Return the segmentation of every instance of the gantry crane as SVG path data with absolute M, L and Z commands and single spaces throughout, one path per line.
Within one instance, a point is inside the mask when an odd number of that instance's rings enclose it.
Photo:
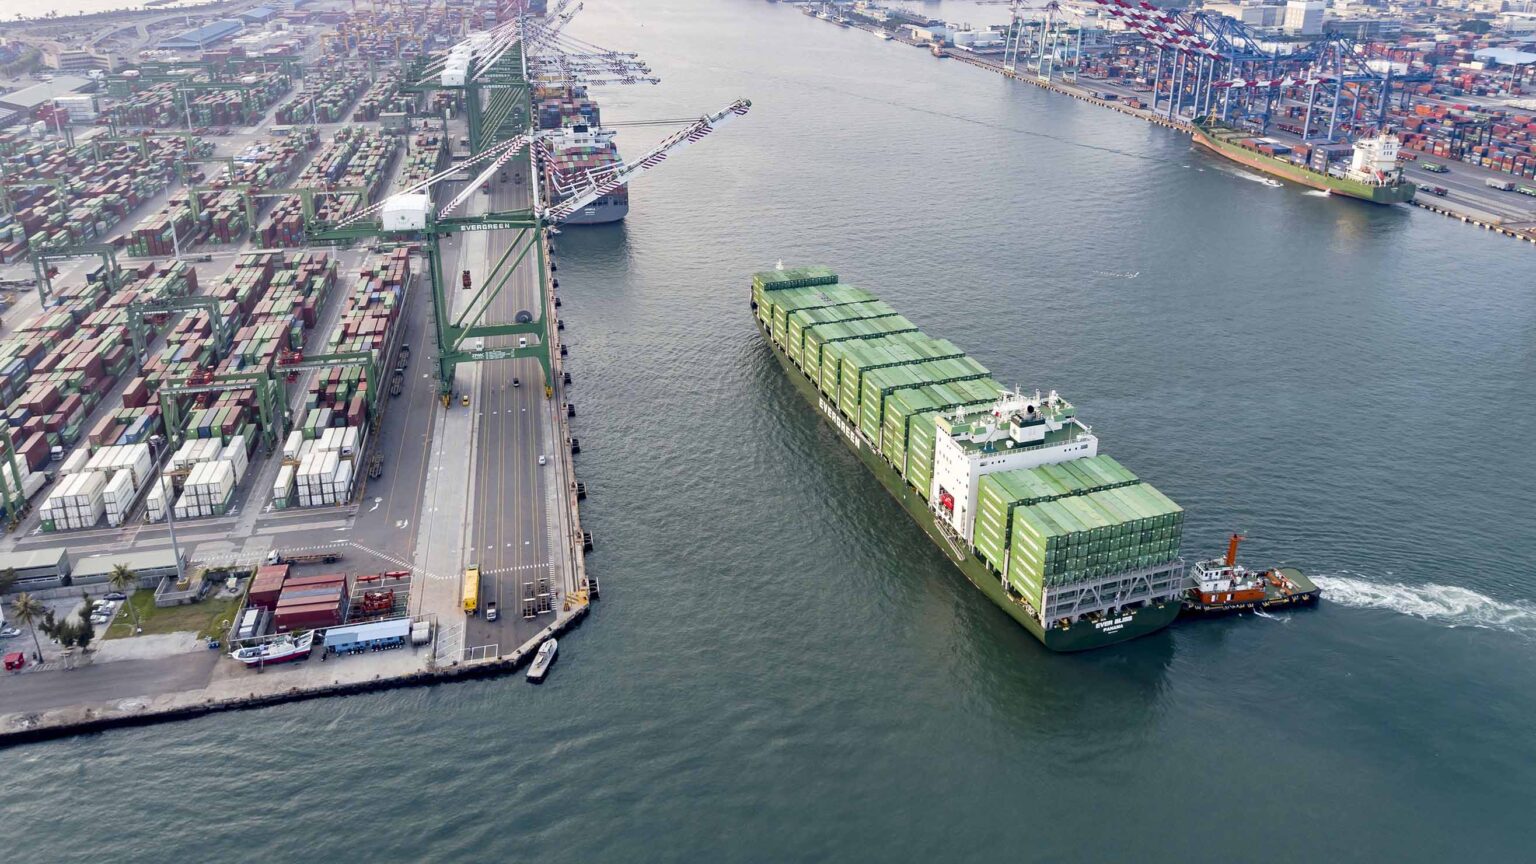
M 724 109 L 701 118 L 660 143 L 643 157 L 613 170 L 584 174 L 567 186 L 562 200 L 550 206 L 542 203 L 538 182 L 530 182 L 534 203 L 532 209 L 494 212 L 475 216 L 451 215 L 481 184 L 489 182 L 506 162 L 535 153 L 533 135 L 520 135 L 366 209 L 331 227 L 319 227 L 308 235 L 312 243 L 339 243 L 374 237 L 420 243 L 425 251 L 434 307 L 439 369 L 439 391 L 446 403 L 454 385 L 455 368 L 461 363 L 530 357 L 538 360 L 544 373 L 546 397 L 553 393 L 548 275 L 546 230 L 665 161 L 671 154 L 710 135 L 720 125 L 748 113 L 751 102 L 739 99 Z M 440 245 L 442 235 L 500 229 L 517 231 L 461 315 L 454 316 L 449 301 Z M 510 281 L 513 273 L 530 255 L 536 269 L 539 295 L 537 317 L 511 322 L 488 322 L 484 320 L 494 300 Z M 427 190 L 469 166 L 485 165 L 458 196 L 434 212 Z M 466 340 L 512 335 L 532 337 L 515 347 L 465 350 Z

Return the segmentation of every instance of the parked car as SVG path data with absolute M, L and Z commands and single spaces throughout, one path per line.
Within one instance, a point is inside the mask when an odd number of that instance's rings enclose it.
M 127 595 L 122 592 L 113 591 L 104 595 L 103 599 L 111 601 L 123 601 L 127 599 Z
M 0 639 L 7 639 L 19 636 L 22 632 L 20 629 L 8 626 L 0 627 Z
M 538 464 L 541 466 L 546 465 L 547 461 L 547 456 L 541 453 L 538 458 Z

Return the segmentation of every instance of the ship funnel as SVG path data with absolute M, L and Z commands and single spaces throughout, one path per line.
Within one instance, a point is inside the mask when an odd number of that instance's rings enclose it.
M 1240 544 L 1244 537 L 1241 533 L 1234 532 L 1230 537 L 1228 549 L 1225 561 L 1225 566 L 1232 567 L 1236 565 L 1237 553 Z

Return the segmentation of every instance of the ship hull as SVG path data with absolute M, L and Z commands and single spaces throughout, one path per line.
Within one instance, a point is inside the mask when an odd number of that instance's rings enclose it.
M 1007 595 L 1002 582 L 970 551 L 959 553 L 937 525 L 925 502 L 884 459 L 848 428 L 835 409 L 826 404 L 817 388 L 776 344 L 754 313 L 759 334 L 797 390 L 838 433 L 837 437 L 852 450 L 930 539 L 960 572 L 997 606 L 1054 652 L 1076 652 L 1109 646 L 1154 633 L 1169 626 L 1179 615 L 1182 604 L 1176 599 L 1123 612 L 1112 619 L 1047 628 L 1023 606 Z
M 572 214 L 561 222 L 562 227 L 572 225 L 588 225 L 609 224 L 621 221 L 626 217 L 629 210 L 629 204 L 625 201 L 598 207 L 589 206 Z
M 312 646 L 264 658 L 255 658 L 235 657 L 239 662 L 248 667 L 268 666 L 306 659 L 311 656 Z
M 1372 203 L 1386 205 L 1412 202 L 1416 188 L 1410 183 L 1401 183 L 1394 186 L 1375 186 L 1325 174 L 1276 158 L 1252 151 L 1214 135 L 1197 126 L 1192 133 L 1195 143 L 1218 155 L 1258 171 L 1332 194 L 1340 195 Z

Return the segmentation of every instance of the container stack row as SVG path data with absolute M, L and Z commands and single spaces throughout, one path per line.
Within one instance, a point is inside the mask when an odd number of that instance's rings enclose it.
M 437 129 L 416 131 L 410 136 L 404 161 L 395 185 L 396 190 L 407 189 L 430 178 L 444 169 L 447 159 L 447 136 Z M 427 192 L 431 194 L 434 190 L 430 187 Z
M 129 77 L 117 78 L 108 92 L 108 104 L 102 111 L 117 127 L 186 127 L 189 116 L 193 127 L 249 125 L 259 122 L 266 110 L 292 89 L 291 78 L 281 70 L 254 71 L 235 80 L 214 82 L 203 73 L 184 81 L 149 81 Z
M 214 178 L 210 184 L 216 188 L 254 186 L 266 189 L 283 186 L 291 180 L 318 145 L 318 131 L 312 127 L 297 127 L 289 130 L 284 136 L 253 142 L 236 154 L 233 175 L 226 172 Z
M 195 285 L 195 272 L 182 261 L 159 267 L 149 263 L 123 272 L 121 289 L 109 295 L 104 279 L 58 289 L 59 304 L 21 324 L 13 334 L 0 341 L 0 398 L 6 406 L 7 431 L 18 456 L 21 487 L 30 497 L 47 485 L 31 478 L 84 436 L 90 452 L 103 445 L 138 444 L 160 430 L 159 410 L 126 391 L 123 409 L 114 407 L 92 421 L 102 399 L 134 365 L 123 306 L 132 301 L 154 299 L 185 290 L 190 282 Z M 2 478 L 13 491 L 17 486 L 8 465 Z
M 311 74 L 296 95 L 276 111 L 275 119 L 278 124 L 327 124 L 345 121 L 350 106 L 370 87 L 366 70 L 327 67 L 320 75 Z
M 152 476 L 151 452 L 148 443 L 83 448 L 73 451 L 58 470 L 61 478 L 40 509 L 41 526 L 45 532 L 94 528 L 104 515 L 109 526 L 116 527 L 122 525 L 140 489 Z
M 370 387 L 383 386 L 370 381 L 362 365 L 326 368 L 315 375 L 309 387 L 303 413 L 284 446 L 284 464 L 273 487 L 273 505 L 280 508 L 334 505 L 350 500 L 359 472 L 357 463 L 366 445 L 371 419 L 367 405 Z M 391 347 L 404 293 L 411 275 L 409 255 L 404 248 L 366 262 L 353 280 L 338 322 L 325 344 L 325 352 L 371 354 L 376 364 L 383 364 Z
M 347 127 L 337 132 L 330 142 L 322 146 L 295 182 L 297 188 L 325 189 L 343 187 L 363 188 L 362 195 L 351 193 L 314 196 L 315 217 L 330 222 L 338 221 L 373 200 L 386 177 L 397 147 L 397 139 L 374 130 Z M 274 205 L 269 222 L 262 232 L 262 245 L 268 247 L 302 245 L 304 237 L 304 220 L 303 203 L 299 196 L 289 196 L 281 199 Z
M 167 187 L 174 163 L 186 159 L 188 145 L 196 155 L 207 155 L 212 146 L 196 138 L 189 145 L 180 139 L 147 139 L 144 147 L 120 143 L 91 144 L 69 147 L 53 142 L 11 148 L 11 152 L 0 155 L 0 172 L 9 177 L 33 178 L 42 185 L 9 189 L 12 215 L 0 215 L 0 261 L 12 262 L 31 249 L 57 248 L 99 241 L 143 202 Z
M 381 74 L 359 100 L 351 118 L 354 123 L 377 121 L 381 114 L 399 112 L 406 113 L 410 112 L 416 100 L 413 94 L 402 94 L 400 90 L 400 72 L 391 70 Z

